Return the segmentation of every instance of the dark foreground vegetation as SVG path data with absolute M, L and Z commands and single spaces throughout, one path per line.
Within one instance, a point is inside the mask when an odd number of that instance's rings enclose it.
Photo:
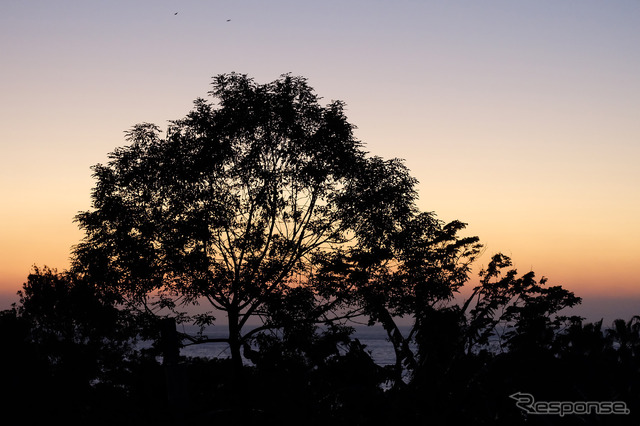
M 166 323 L 151 315 L 118 309 L 95 293 L 87 284 L 46 269 L 32 273 L 15 308 L 0 313 L 3 348 L 0 357 L 5 424 L 21 425 L 60 422 L 75 424 L 312 424 L 362 425 L 367 424 L 567 424 L 636 424 L 640 378 L 640 318 L 615 321 L 611 328 L 603 328 L 602 323 L 584 324 L 577 318 L 566 318 L 561 325 L 548 317 L 550 305 L 534 306 L 543 300 L 522 304 L 503 337 L 483 344 L 474 339 L 476 324 L 455 305 L 433 310 L 414 327 L 413 365 L 405 368 L 405 381 L 396 381 L 395 366 L 378 367 L 360 342 L 350 336 L 348 327 L 302 329 L 297 323 L 290 328 L 258 335 L 244 354 L 253 361 L 237 375 L 230 359 L 183 358 L 176 355 Z M 630 414 L 535 415 L 524 413 L 509 396 L 519 392 L 529 393 L 539 401 L 624 401 Z M 156 342 L 143 349 L 136 342 L 143 338 Z M 484 317 L 484 321 L 498 321 L 495 317 Z M 496 305 L 495 313 L 505 307 Z
M 75 217 L 87 237 L 73 249 L 71 270 L 34 269 L 12 309 L 0 313 L 3 424 L 204 424 L 227 425 L 271 424 L 348 425 L 381 424 L 638 424 L 640 381 L 640 317 L 615 321 L 610 328 L 569 314 L 581 298 L 530 273 L 519 275 L 506 255 L 495 254 L 481 272 L 477 284 L 471 284 L 470 267 L 483 250 L 477 237 L 462 236 L 466 225 L 458 221 L 446 223 L 416 207 L 415 181 L 401 161 L 369 156 L 355 138 L 340 101 L 323 106 L 303 78 L 286 76 L 262 86 L 244 75 L 231 74 L 214 77 L 211 103 L 199 98 L 186 118 L 171 122 L 164 136 L 156 125 L 143 123 L 126 132 L 129 145 L 113 151 L 108 164 L 94 166 L 93 208 Z M 176 332 L 178 322 L 198 325 L 227 324 L 229 359 L 187 359 L 180 356 L 180 346 L 214 341 L 201 332 L 190 336 Z M 395 350 L 395 366 L 376 366 L 365 346 L 352 336 L 354 320 L 382 326 Z M 411 320 L 410 334 L 402 335 L 396 321 L 401 317 Z M 466 300 L 455 299 L 462 287 L 473 285 Z M 610 409 L 613 403 L 622 404 L 622 411 Z M 249 319 L 263 325 L 247 328 Z

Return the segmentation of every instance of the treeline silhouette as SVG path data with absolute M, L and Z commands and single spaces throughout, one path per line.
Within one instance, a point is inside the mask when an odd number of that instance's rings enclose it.
M 630 424 L 637 421 L 640 362 L 640 317 L 616 321 L 606 329 L 601 322 L 585 323 L 578 317 L 566 317 L 559 323 L 549 315 L 554 300 L 528 299 L 514 320 L 491 316 L 491 321 L 501 321 L 502 334 L 494 333 L 485 341 L 478 340 L 478 325 L 455 304 L 427 310 L 411 327 L 413 361 L 402 381 L 396 381 L 396 366 L 377 366 L 364 345 L 354 338 L 350 326 L 317 327 L 311 324 L 293 324 L 276 332 L 259 333 L 243 353 L 252 363 L 243 366 L 242 377 L 236 376 L 230 359 L 180 357 L 177 350 L 185 337 L 176 332 L 174 321 L 120 307 L 90 284 L 69 273 L 59 273 L 46 268 L 31 273 L 14 308 L 0 312 L 0 331 L 4 339 L 0 360 L 5 395 L 2 400 L 4 424 L 37 424 L 54 421 L 76 424 L 292 424 L 334 424 L 343 425 L 390 424 L 530 424 Z M 524 391 L 543 401 L 624 401 L 631 412 L 627 415 L 530 415 L 517 408 L 510 395 Z
M 519 276 L 507 255 L 494 254 L 466 300 L 454 302 L 462 287 L 470 285 L 471 265 L 484 250 L 477 237 L 462 236 L 466 225 L 459 221 L 445 222 L 417 207 L 417 182 L 401 160 L 370 156 L 355 137 L 340 100 L 323 106 L 304 78 L 284 75 L 269 84 L 259 84 L 245 75 L 233 73 L 214 76 L 210 101 L 197 99 L 186 117 L 170 122 L 164 133 L 153 123 L 137 124 L 125 134 L 128 145 L 110 152 L 108 163 L 95 165 L 91 209 L 75 216 L 86 237 L 73 249 L 71 270 L 34 269 L 21 291 L 19 303 L 0 315 L 4 343 L 1 362 L 7 396 L 2 399 L 8 424 L 37 424 L 54 421 L 97 424 L 252 424 L 259 423 L 305 424 L 488 424 L 623 423 L 636 419 L 638 366 L 638 318 L 616 321 L 610 330 L 567 314 L 581 299 L 531 272 Z M 530 394 L 540 401 L 617 401 L 626 403 L 630 414 L 533 415 L 517 406 L 511 394 Z M 378 366 L 352 331 L 355 320 L 382 326 L 395 354 L 394 366 Z M 229 359 L 186 359 L 179 354 L 181 345 L 222 341 L 229 346 Z M 226 323 L 227 337 L 212 340 L 203 332 L 207 325 Z M 200 326 L 201 332 L 190 336 L 176 331 L 179 322 Z M 409 335 L 402 334 L 397 319 L 411 319 Z

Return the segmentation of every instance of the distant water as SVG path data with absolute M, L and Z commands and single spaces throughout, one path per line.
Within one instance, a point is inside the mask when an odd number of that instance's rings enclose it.
M 357 326 L 351 337 L 356 338 L 364 345 L 376 364 L 383 366 L 395 364 L 395 354 L 391 342 L 387 339 L 387 335 L 384 329 L 380 326 Z M 228 344 L 224 343 L 204 343 L 184 347 L 181 350 L 181 355 L 191 357 L 216 358 L 228 358 L 230 355 Z M 207 327 L 204 333 L 208 338 L 226 338 L 228 332 L 225 326 Z M 192 326 L 179 326 L 179 331 L 194 335 L 197 331 L 197 328 Z M 401 326 L 400 329 L 405 336 L 409 333 L 409 326 Z

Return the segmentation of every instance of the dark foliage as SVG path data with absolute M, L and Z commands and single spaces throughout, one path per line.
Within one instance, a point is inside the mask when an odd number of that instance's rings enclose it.
M 78 424 L 203 424 L 254 424 L 258 422 L 357 425 L 397 422 L 416 424 L 450 424 L 462 422 L 481 424 L 632 424 L 638 420 L 640 371 L 640 325 L 637 316 L 628 321 L 617 320 L 606 330 L 600 322 L 585 325 L 579 318 L 556 315 L 575 300 L 569 294 L 558 304 L 557 290 L 545 292 L 525 274 L 521 279 L 515 273 L 495 274 L 492 283 L 502 283 L 503 294 L 512 293 L 516 300 L 503 298 L 492 323 L 514 330 L 492 344 L 469 346 L 479 327 L 472 325 L 479 317 L 457 305 L 423 308 L 415 319 L 415 365 L 410 379 L 401 386 L 387 387 L 395 381 L 395 368 L 376 366 L 365 346 L 352 336 L 352 328 L 335 325 L 320 328 L 300 319 L 308 307 L 304 290 L 290 296 L 296 302 L 272 306 L 293 319 L 280 328 L 265 328 L 246 343 L 245 354 L 253 363 L 245 367 L 242 382 L 238 382 L 229 359 L 176 358 L 176 365 L 161 364 L 151 351 L 146 355 L 134 349 L 134 341 L 145 322 L 131 321 L 130 312 L 108 301 L 73 276 L 44 269 L 32 273 L 21 294 L 20 304 L 0 314 L 0 329 L 7 345 L 0 358 L 6 393 L 4 400 L 7 424 L 41 424 L 44 420 Z M 520 392 L 528 392 L 541 401 L 624 401 L 628 406 L 630 415 L 575 415 L 557 416 L 525 415 L 508 396 Z M 185 395 L 179 405 L 171 399 L 171 376 L 174 372 L 185 385 Z M 531 332 L 529 312 L 541 318 Z M 514 312 L 519 315 L 498 316 L 497 312 Z M 234 397 L 241 385 L 242 399 Z M 566 327 L 559 328 L 558 317 Z
M 211 102 L 199 98 L 186 118 L 171 122 L 164 138 L 157 126 L 147 123 L 136 125 L 125 135 L 130 145 L 113 151 L 109 163 L 94 166 L 95 187 L 92 193 L 93 209 L 75 217 L 87 237 L 74 250 L 74 270 L 100 287 L 147 312 L 165 308 L 184 321 L 186 308 L 203 302 L 225 314 L 229 329 L 228 341 L 236 368 L 241 366 L 240 348 L 251 337 L 242 331 L 250 318 L 260 317 L 274 327 L 280 326 L 270 305 L 289 295 L 291 287 L 305 287 L 318 296 L 311 311 L 319 323 L 357 314 L 358 306 L 348 305 L 338 287 L 316 280 L 315 273 L 327 258 L 333 258 L 351 246 L 373 247 L 399 231 L 399 225 L 415 212 L 415 182 L 401 161 L 367 157 L 345 117 L 343 103 L 335 101 L 323 106 L 304 78 L 286 75 L 271 83 L 262 85 L 245 76 L 233 73 L 214 77 Z M 199 315 L 202 323 L 214 321 L 213 313 Z
M 149 403 L 157 399 L 157 364 L 151 354 L 136 350 L 136 340 L 143 329 L 129 311 L 115 305 L 113 298 L 102 293 L 89 283 L 69 273 L 58 273 L 54 270 L 35 268 L 19 293 L 20 300 L 13 309 L 1 312 L 0 323 L 4 349 L 1 353 L 0 364 L 6 397 L 1 400 L 8 407 L 3 412 L 9 424 L 21 425 L 55 421 L 76 424 L 107 424 L 142 421 L 156 416 L 157 410 Z

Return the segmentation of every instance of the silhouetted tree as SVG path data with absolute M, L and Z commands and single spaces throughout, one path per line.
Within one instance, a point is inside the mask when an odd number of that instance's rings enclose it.
M 20 298 L 15 308 L 18 316 L 29 324 L 30 330 L 29 339 L 46 354 L 53 368 L 61 370 L 70 382 L 74 376 L 86 384 L 95 379 L 108 380 L 110 370 L 121 367 L 125 356 L 133 352 L 138 330 L 133 319 L 126 310 L 117 309 L 112 296 L 102 292 L 91 284 L 68 272 L 59 273 L 46 267 L 42 269 L 35 267 L 19 294 Z
M 518 278 L 516 269 L 504 270 L 512 265 L 511 259 L 503 254 L 495 254 L 486 268 L 480 272 L 481 281 L 461 308 L 467 316 L 466 347 L 468 352 L 491 345 L 500 352 L 506 349 L 535 350 L 547 348 L 553 343 L 556 330 L 580 318 L 574 316 L 561 315 L 561 311 L 581 303 L 581 299 L 560 286 L 545 287 L 547 279 L 543 277 L 538 283 L 532 270 Z
M 493 256 L 486 269 L 480 272 L 481 279 L 468 298 L 459 304 L 446 303 L 425 307 L 417 312 L 415 330 L 418 364 L 407 392 L 424 402 L 420 417 L 441 425 L 463 421 L 492 424 L 510 424 L 518 420 L 520 413 L 501 406 L 505 396 L 524 389 L 533 392 L 546 387 L 559 388 L 553 380 L 560 381 L 562 366 L 556 357 L 558 346 L 557 337 L 564 327 L 574 323 L 579 318 L 566 316 L 559 312 L 580 302 L 572 293 L 558 286 L 545 287 L 546 279 L 536 281 L 533 272 L 519 276 L 506 255 L 498 254 Z
M 471 263 L 482 249 L 477 237 L 461 237 L 457 234 L 466 226 L 458 221 L 447 223 L 437 219 L 432 213 L 424 213 L 414 209 L 410 213 L 391 217 L 381 228 L 382 232 L 367 233 L 362 244 L 348 248 L 344 253 L 338 253 L 326 262 L 319 271 L 319 278 L 326 281 L 331 289 L 343 290 L 347 294 L 340 296 L 360 307 L 369 319 L 370 324 L 381 323 L 394 347 L 396 358 L 394 385 L 401 386 L 404 378 L 416 368 L 416 355 L 410 344 L 418 328 L 433 326 L 427 314 L 437 306 L 450 301 L 461 286 L 467 281 Z M 414 323 L 408 335 L 402 335 L 396 321 L 403 316 L 413 317 Z
M 75 216 L 86 237 L 74 250 L 73 274 L 62 276 L 45 271 L 45 281 L 30 280 L 19 315 L 57 331 L 42 335 L 98 348 L 105 336 L 123 351 L 129 342 L 94 324 L 92 312 L 109 319 L 105 324 L 130 320 L 129 307 L 140 311 L 135 320 L 155 322 L 154 317 L 169 317 L 164 326 L 165 364 L 182 374 L 173 381 L 182 383 L 186 373 L 194 387 L 178 386 L 169 398 L 182 408 L 189 397 L 212 404 L 202 418 L 226 413 L 237 421 L 238 390 L 242 392 L 247 423 L 259 420 L 287 421 L 314 412 L 316 423 L 363 424 L 384 420 L 412 423 L 500 422 L 510 424 L 522 415 L 508 399 L 509 393 L 543 386 L 538 374 L 555 383 L 575 373 L 567 364 L 595 367 L 601 374 L 616 373 L 609 386 L 626 386 L 629 395 L 635 388 L 621 371 L 635 378 L 640 350 L 640 320 L 619 321 L 605 334 L 599 324 L 583 327 L 580 318 L 567 316 L 563 311 L 580 303 L 580 298 L 559 286 L 547 286 L 545 277 L 538 281 L 532 271 L 520 277 L 507 256 L 495 254 L 467 300 L 455 305 L 454 297 L 469 280 L 470 266 L 482 250 L 477 237 L 461 236 L 466 225 L 458 220 L 447 223 L 416 207 L 416 181 L 400 160 L 367 156 L 344 114 L 344 103 L 335 101 L 323 106 L 304 78 L 285 75 L 269 84 L 258 84 L 246 76 L 233 73 L 214 77 L 211 102 L 200 98 L 185 118 L 171 121 L 164 135 L 156 125 L 143 122 L 125 133 L 128 145 L 111 152 L 109 163 L 95 165 L 92 209 Z M 215 310 L 223 312 L 228 322 L 228 337 L 233 375 L 229 375 L 227 362 L 196 360 L 182 365 L 174 322 L 191 320 L 203 326 L 213 323 Z M 396 353 L 394 371 L 376 366 L 362 344 L 353 339 L 345 321 L 364 316 L 369 324 L 381 323 Z M 277 404 L 285 399 L 295 405 L 290 416 L 277 413 Z M 398 317 L 412 318 L 409 335 L 401 334 Z M 209 312 L 187 316 L 189 307 L 207 303 Z M 258 317 L 262 326 L 247 331 L 249 319 Z M 192 344 L 213 341 L 201 335 L 188 338 Z M 391 378 L 394 388 L 382 393 L 381 384 Z M 218 379 L 218 387 L 207 388 L 202 381 Z M 254 366 L 243 369 L 241 352 Z M 591 389 L 577 379 L 579 391 Z M 9 324 L 14 318 L 6 314 L 1 320 Z
M 75 249 L 75 269 L 93 282 L 120 294 L 123 299 L 149 310 L 165 308 L 178 312 L 184 306 L 204 302 L 227 315 L 230 351 L 236 368 L 241 368 L 241 347 L 251 335 L 242 330 L 251 316 L 269 317 L 269 304 L 287 295 L 293 286 L 313 289 L 315 320 L 330 322 L 332 317 L 347 317 L 352 314 L 334 289 L 315 288 L 314 272 L 319 261 L 375 235 L 381 234 L 412 210 L 415 196 L 412 179 L 400 161 L 367 157 L 352 134 L 353 126 L 346 121 L 343 102 L 335 101 L 323 107 L 303 78 L 286 75 L 269 84 L 258 84 L 246 76 L 233 73 L 215 77 L 211 93 L 216 101 L 195 100 L 195 108 L 185 118 L 171 122 L 164 137 L 157 126 L 146 123 L 134 126 L 125 136 L 130 145 L 112 152 L 108 164 L 93 167 L 97 182 L 92 194 L 93 209 L 75 217 L 87 236 Z M 203 324 L 213 322 L 213 314 L 201 314 L 197 321 Z M 272 315 L 268 327 L 278 327 L 277 315 Z
M 137 320 L 127 310 L 118 308 L 113 297 L 71 273 L 36 267 L 18 293 L 20 299 L 11 310 L 2 312 L 0 320 L 0 333 L 3 337 L 3 349 L 0 361 L 5 386 L 11 386 L 14 404 L 5 413 L 5 418 L 16 419 L 16 424 L 40 424 L 43 420 L 91 421 L 95 423 L 109 422 L 124 412 L 133 420 L 135 411 L 144 412 L 144 407 L 135 406 L 133 395 L 138 391 L 134 372 L 139 371 L 144 359 L 136 348 L 139 329 Z
M 607 331 L 607 337 L 616 348 L 621 362 L 628 362 L 633 358 L 637 358 L 640 354 L 640 316 L 636 315 L 626 322 L 624 319 L 616 319 L 613 323 L 612 327 Z

